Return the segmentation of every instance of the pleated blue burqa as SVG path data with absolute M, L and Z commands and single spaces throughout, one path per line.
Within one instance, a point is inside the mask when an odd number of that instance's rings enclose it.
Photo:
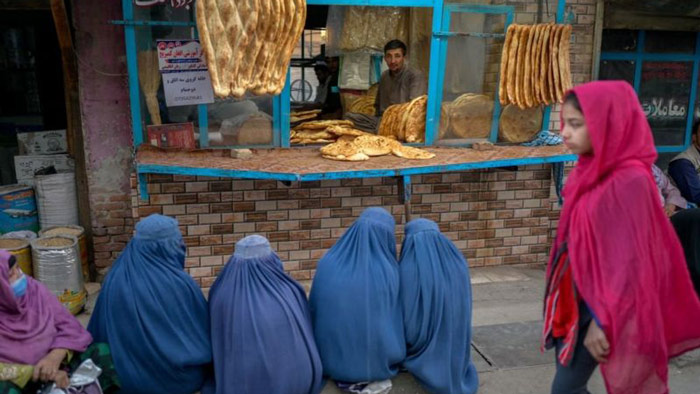
M 184 270 L 185 246 L 176 220 L 166 216 L 152 215 L 136 224 L 136 234 L 113 265 L 105 280 L 90 321 L 88 329 L 96 342 L 108 342 L 123 393 L 176 393 L 189 394 L 200 390 L 211 371 L 211 350 L 208 307 L 202 292 L 195 282 Z
M 399 365 L 405 356 L 405 346 L 399 298 L 399 281 L 394 230 L 395 223 L 393 217 L 383 208 L 368 208 L 319 262 L 312 286 L 310 301 L 316 341 L 322 358 L 324 374 L 338 381 L 351 382 L 377 381 L 391 378 L 397 374 Z
M 322 366 L 313 336 L 310 313 L 305 293 L 302 287 L 285 273 L 279 257 L 273 252 L 267 239 L 256 234 L 240 240 L 236 245 L 234 254 L 219 275 L 210 292 L 211 333 L 214 357 L 216 393 L 265 394 L 315 394 L 320 392 L 322 381 Z
M 407 350 L 404 366 L 432 393 L 443 394 L 459 394 L 475 393 L 478 388 L 478 377 L 470 356 L 472 300 L 469 270 L 465 259 L 456 246 L 441 233 L 436 223 L 426 219 L 415 219 L 407 224 L 405 230 L 406 234 L 399 263 L 400 279 L 400 296 L 403 313 Z

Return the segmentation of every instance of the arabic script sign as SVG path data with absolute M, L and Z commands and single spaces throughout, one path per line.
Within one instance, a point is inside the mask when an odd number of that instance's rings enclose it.
M 187 40 L 157 40 L 159 68 L 162 75 L 166 102 L 166 106 L 176 106 L 202 104 L 215 102 L 209 74 L 203 52 L 198 40 L 187 39 Z

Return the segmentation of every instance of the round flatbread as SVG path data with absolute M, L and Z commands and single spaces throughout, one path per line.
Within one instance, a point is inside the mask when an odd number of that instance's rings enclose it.
M 443 102 L 441 106 L 440 118 L 440 122 L 438 132 L 438 139 L 442 140 L 449 136 L 451 127 L 450 118 L 450 112 L 451 102 Z
M 405 127 L 404 131 L 405 141 L 411 143 L 424 141 L 425 137 L 425 133 L 427 109 L 427 95 L 423 95 L 413 100 L 407 108 L 407 120 L 404 127 Z
M 521 143 L 530 141 L 541 130 L 543 114 L 542 108 L 538 106 L 525 109 L 521 109 L 514 105 L 507 105 L 502 112 L 499 123 L 499 140 L 511 143 Z
M 450 107 L 450 121 L 452 132 L 457 138 L 487 138 L 490 134 L 493 112 L 494 100 L 485 95 L 472 95 L 466 98 L 461 97 L 454 101 Z

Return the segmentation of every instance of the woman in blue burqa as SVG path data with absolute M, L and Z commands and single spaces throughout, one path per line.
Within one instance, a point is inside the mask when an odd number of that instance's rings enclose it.
M 324 375 L 342 382 L 369 382 L 389 379 L 396 375 L 405 355 L 405 346 L 401 313 L 398 297 L 399 289 L 399 276 L 396 256 L 395 223 L 393 217 L 383 208 L 368 208 L 319 262 L 312 286 L 310 299 L 315 336 L 323 364 Z
M 446 394 L 467 394 L 476 393 L 478 386 L 478 376 L 470 355 L 472 299 L 468 266 L 462 254 L 451 241 L 441 234 L 436 223 L 426 219 L 416 219 L 408 223 L 405 229 L 406 234 L 399 263 L 400 281 L 400 298 L 403 311 L 404 327 L 407 346 L 407 357 L 403 364 L 431 393 Z
M 321 361 L 314 341 L 308 304 L 303 288 L 284 272 L 282 262 L 271 248 L 267 239 L 258 235 L 251 235 L 237 242 L 234 254 L 219 275 L 210 292 L 211 333 L 215 368 L 216 393 L 267 394 L 316 394 L 321 391 L 322 377 Z
M 199 390 L 211 372 L 211 346 L 209 334 L 209 316 L 206 300 L 195 282 L 184 270 L 186 248 L 176 220 L 167 216 L 151 215 L 136 224 L 136 234 L 113 265 L 105 280 L 89 324 L 88 329 L 97 342 L 108 342 L 112 350 L 114 362 L 122 383 L 122 390 L 126 393 L 192 393 Z

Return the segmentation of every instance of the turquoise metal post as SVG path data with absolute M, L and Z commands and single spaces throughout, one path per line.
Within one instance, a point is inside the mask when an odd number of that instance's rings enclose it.
M 494 107 L 492 121 L 492 126 L 489 139 L 490 142 L 495 143 L 498 141 L 499 125 L 500 115 L 502 110 L 499 96 L 500 72 L 496 81 L 496 87 L 494 95 Z M 513 21 L 514 16 L 513 14 L 513 10 L 510 8 L 506 14 L 506 20 L 503 32 L 506 33 L 509 26 Z M 505 37 L 504 42 L 505 44 Z
M 695 104 L 697 99 L 698 81 L 698 76 L 700 64 L 700 31 L 696 35 L 696 45 L 694 55 L 695 58 L 693 62 L 693 71 L 691 81 L 691 89 L 688 107 L 688 114 L 685 139 L 683 148 L 686 149 L 690 145 L 691 137 L 695 130 L 692 130 L 692 126 L 695 118 Z
M 558 0 L 557 9 L 556 19 L 556 23 L 563 23 L 564 19 L 566 0 Z M 550 123 L 552 106 L 550 105 L 545 107 L 543 117 L 541 130 L 549 130 L 549 125 Z
M 442 97 L 442 91 L 441 76 L 445 72 L 439 68 L 443 64 L 440 62 L 442 49 L 446 39 L 436 34 L 441 31 L 442 26 L 443 8 L 443 0 L 435 0 L 433 8 L 432 36 L 431 40 L 430 67 L 429 71 L 428 92 L 427 112 L 425 138 L 425 145 L 430 146 L 435 145 L 435 139 L 436 131 L 440 121 L 440 116 Z
M 412 217 L 412 213 L 411 202 L 412 194 L 411 175 L 405 175 L 400 178 L 399 182 L 399 188 L 400 198 L 403 202 L 405 211 L 404 213 L 405 219 L 405 223 L 411 222 Z
M 132 121 L 132 129 L 134 146 L 135 148 L 143 143 L 143 131 L 140 96 L 140 90 L 138 78 L 138 65 L 136 43 L 135 28 L 133 24 L 126 23 L 124 27 L 129 89 L 130 105 Z M 123 17 L 126 22 L 132 21 L 134 16 L 132 0 L 122 0 Z
M 283 90 L 279 96 L 281 101 L 279 106 L 280 116 L 279 132 L 278 137 L 281 140 L 274 145 L 279 146 L 286 148 L 290 147 L 290 111 L 291 99 L 290 95 L 291 89 L 290 90 L 291 71 L 288 70 L 285 83 Z
M 208 126 L 208 119 L 207 104 L 201 104 L 197 106 L 198 108 L 199 131 L 200 135 L 199 137 L 200 143 L 200 148 L 205 148 L 209 147 Z

